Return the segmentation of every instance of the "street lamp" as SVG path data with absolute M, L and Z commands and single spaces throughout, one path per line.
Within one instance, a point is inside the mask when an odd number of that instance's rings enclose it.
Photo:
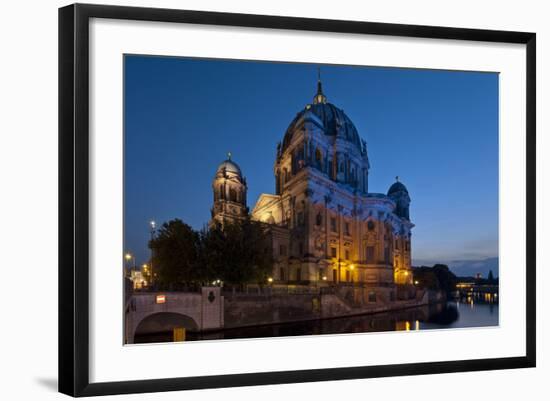
M 130 262 L 130 260 L 133 260 L 133 264 L 129 266 L 131 270 L 132 266 L 133 265 L 134 270 L 136 266 L 135 263 L 135 256 L 128 252 L 124 256 L 127 262 Z
M 148 266 L 147 264 L 143 264 L 142 267 L 142 276 L 146 278 L 148 283 L 150 283 L 150 280 Z
M 154 278 L 153 269 L 153 248 L 151 245 L 150 250 L 151 248 L 150 263 L 151 285 L 152 286 Z M 151 242 L 152 240 L 153 242 L 156 229 L 156 223 L 153 219 L 150 222 L 150 226 Z

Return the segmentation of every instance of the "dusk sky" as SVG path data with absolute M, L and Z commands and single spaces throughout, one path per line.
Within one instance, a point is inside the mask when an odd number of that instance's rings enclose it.
M 188 59 L 159 57 L 125 56 L 125 231 L 124 248 L 135 255 L 138 266 L 148 260 L 149 221 L 153 219 L 159 224 L 178 217 L 196 229 L 202 228 L 209 220 L 213 197 L 211 183 L 217 167 L 231 151 L 233 160 L 239 164 L 248 182 L 248 206 L 252 209 L 260 193 L 275 193 L 273 168 L 277 145 L 295 115 L 311 102 L 316 90 L 318 64 L 296 64 Z M 411 199 L 410 215 L 414 225 L 412 243 L 413 264 L 429 264 L 459 260 L 477 260 L 498 256 L 498 73 L 485 73 L 321 65 L 323 88 L 329 102 L 344 110 L 367 143 L 370 162 L 369 191 L 386 193 L 396 176 L 407 186 Z

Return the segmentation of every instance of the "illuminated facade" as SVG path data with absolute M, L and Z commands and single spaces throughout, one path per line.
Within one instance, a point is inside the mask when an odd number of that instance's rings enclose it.
M 274 171 L 276 185 L 275 194 L 261 194 L 251 213 L 252 218 L 266 223 L 270 229 L 275 260 L 273 275 L 273 284 L 291 284 L 318 285 L 334 283 L 364 283 L 371 286 L 386 287 L 396 284 L 412 284 L 411 259 L 411 229 L 415 226 L 410 222 L 409 211 L 410 197 L 407 189 L 397 178 L 386 194 L 369 192 L 368 180 L 370 167 L 366 143 L 360 137 L 355 126 L 343 111 L 327 101 L 319 79 L 317 91 L 312 103 L 299 112 L 289 126 L 277 149 Z M 246 181 L 237 165 L 229 159 L 220 164 L 213 182 L 214 204 L 212 211 L 212 222 L 230 218 L 240 218 L 248 213 L 246 206 Z
M 133 287 L 133 289 L 139 289 L 147 287 L 148 283 L 142 272 L 138 270 L 132 269 L 130 275 L 130 279 L 132 283 Z
M 248 211 L 246 198 L 247 192 L 247 187 L 246 180 L 242 174 L 239 166 L 231 160 L 231 154 L 228 154 L 228 159 L 221 163 L 218 167 L 212 185 L 214 197 L 211 212 L 212 218 L 209 225 L 218 223 L 222 225 L 224 221 L 246 218 Z

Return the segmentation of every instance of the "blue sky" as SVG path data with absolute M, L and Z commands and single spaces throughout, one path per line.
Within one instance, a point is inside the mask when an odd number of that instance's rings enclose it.
M 230 152 L 248 180 L 248 204 L 252 208 L 260 193 L 274 193 L 273 165 L 277 145 L 294 116 L 312 100 L 316 90 L 317 64 L 297 64 L 132 56 L 125 56 L 125 231 L 124 248 L 136 255 L 138 265 L 147 259 L 148 222 L 152 219 L 160 223 L 178 217 L 198 230 L 209 220 L 212 201 L 211 182 L 217 166 Z M 487 73 L 322 65 L 323 88 L 328 101 L 343 109 L 356 126 L 362 138 L 367 141 L 370 161 L 369 187 L 371 192 L 386 192 L 397 176 L 408 188 L 411 198 L 411 219 L 415 224 L 412 249 L 414 263 L 432 263 L 485 258 L 498 256 L 498 73 Z

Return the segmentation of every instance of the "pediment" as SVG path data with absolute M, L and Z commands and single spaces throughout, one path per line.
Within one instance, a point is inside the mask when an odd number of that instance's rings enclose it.
M 280 196 L 278 195 L 266 194 L 265 193 L 260 195 L 255 205 L 253 210 L 253 214 L 262 209 L 268 207 L 270 207 L 279 202 L 280 202 Z

